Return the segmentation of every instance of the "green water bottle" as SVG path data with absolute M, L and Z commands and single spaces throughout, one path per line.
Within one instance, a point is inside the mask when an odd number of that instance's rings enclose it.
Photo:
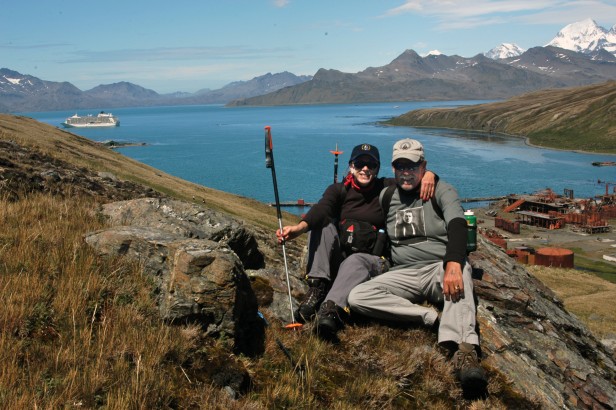
M 476 250 L 477 248 L 477 225 L 476 218 L 472 210 L 468 210 L 464 212 L 464 216 L 466 220 L 467 224 L 467 254 Z

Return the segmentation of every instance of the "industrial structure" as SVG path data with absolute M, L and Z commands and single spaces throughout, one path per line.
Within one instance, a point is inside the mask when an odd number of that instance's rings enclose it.
M 563 195 L 558 195 L 549 188 L 531 195 L 511 195 L 506 198 L 506 202 L 499 212 L 503 216 L 498 216 L 495 210 L 485 214 L 494 217 L 494 229 L 488 229 L 480 227 L 479 232 L 489 240 L 506 250 L 507 254 L 522 263 L 558 267 L 573 268 L 574 255 L 572 250 L 557 248 L 541 248 L 536 250 L 526 246 L 520 246 L 513 249 L 507 249 L 507 240 L 499 230 L 516 235 L 520 234 L 521 225 L 531 225 L 548 231 L 566 228 L 574 232 L 578 232 L 582 234 L 597 234 L 611 232 L 611 227 L 607 221 L 616 217 L 616 184 L 603 181 L 597 181 L 601 184 L 605 184 L 605 193 L 589 199 L 575 199 L 573 190 L 565 189 Z M 614 188 L 610 194 L 610 187 Z

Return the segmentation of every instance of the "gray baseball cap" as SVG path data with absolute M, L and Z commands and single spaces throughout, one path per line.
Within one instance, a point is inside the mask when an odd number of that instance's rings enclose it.
M 423 145 L 419 141 L 411 139 L 402 139 L 395 143 L 393 148 L 392 165 L 396 160 L 403 159 L 407 159 L 413 162 L 419 162 L 424 160 L 424 152 Z

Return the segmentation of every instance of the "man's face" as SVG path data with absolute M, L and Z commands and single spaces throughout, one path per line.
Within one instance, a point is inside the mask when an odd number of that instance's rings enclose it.
M 398 159 L 392 166 L 397 184 L 405 191 L 410 191 L 418 187 L 425 172 L 426 165 L 426 161 L 414 162 L 407 159 Z

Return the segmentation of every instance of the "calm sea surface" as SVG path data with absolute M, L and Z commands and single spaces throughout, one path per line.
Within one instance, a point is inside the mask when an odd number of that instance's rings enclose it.
M 121 120 L 121 127 L 105 129 L 70 129 L 70 131 L 96 141 L 144 142 L 148 145 L 118 149 L 122 154 L 189 181 L 266 202 L 274 202 L 271 171 L 264 166 L 264 126 L 271 125 L 274 147 L 274 155 L 280 200 L 316 202 L 328 184 L 333 182 L 334 157 L 329 151 L 337 147 L 345 153 L 340 155 L 339 178 L 344 175 L 352 147 L 361 143 L 370 143 L 380 148 L 382 164 L 390 164 L 392 143 L 401 138 L 416 138 L 424 144 L 429 167 L 457 188 L 461 198 L 500 196 L 512 193 L 531 193 L 548 187 L 561 195 L 565 188 L 573 189 L 576 197 L 590 197 L 605 192 L 605 184 L 598 184 L 598 180 L 616 182 L 616 167 L 595 167 L 590 164 L 595 161 L 615 161 L 615 156 L 584 154 L 528 147 L 522 139 L 461 131 L 379 126 L 378 122 L 417 108 L 477 104 L 477 100 L 456 102 L 417 102 L 276 107 L 226 108 L 220 105 L 165 107 L 125 108 L 109 110 Z M 40 121 L 57 126 L 76 111 L 24 113 Z M 380 176 L 392 176 L 391 168 L 384 165 Z M 101 110 L 78 110 L 79 115 L 94 114 Z M 306 212 L 302 209 L 286 208 L 292 212 Z

